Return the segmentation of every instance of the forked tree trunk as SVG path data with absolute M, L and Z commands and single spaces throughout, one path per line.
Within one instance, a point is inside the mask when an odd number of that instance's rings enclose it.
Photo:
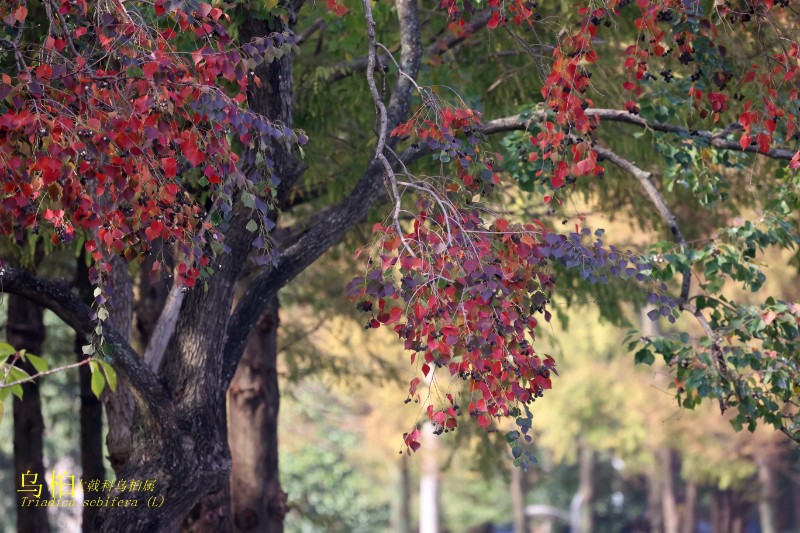
M 284 518 L 287 511 L 286 496 L 280 485 L 278 466 L 278 424 L 279 398 L 277 364 L 277 337 L 279 321 L 279 306 L 277 298 L 273 298 L 251 335 L 228 392 L 229 441 L 232 459 L 231 482 L 231 495 L 234 529 L 238 532 L 276 533 L 282 531 Z
M 15 484 L 18 489 L 24 490 L 30 487 L 40 487 L 39 501 L 50 499 L 43 457 L 43 437 L 44 425 L 39 387 L 38 381 L 23 383 L 23 399 L 13 398 L 13 414 L 14 430 L 13 443 L 15 474 Z M 8 302 L 7 340 L 17 350 L 26 350 L 35 355 L 40 355 L 45 333 L 42 308 L 22 297 L 9 294 Z M 17 492 L 17 532 L 22 533 L 46 533 L 50 531 L 46 507 L 23 505 L 23 497 L 36 499 L 36 494 L 29 492 Z M 32 375 L 37 371 L 29 364 L 19 364 L 20 368 Z M 64 494 L 65 499 L 71 499 L 71 494 Z

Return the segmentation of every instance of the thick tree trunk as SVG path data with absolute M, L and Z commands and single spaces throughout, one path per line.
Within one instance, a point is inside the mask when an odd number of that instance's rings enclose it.
M 89 485 L 90 480 L 105 480 L 105 467 L 103 461 L 103 449 L 102 436 L 103 430 L 102 403 L 94 394 L 91 389 L 91 370 L 86 364 L 79 368 L 80 422 L 80 450 L 81 472 L 83 481 L 84 500 L 90 500 L 97 497 L 98 491 L 90 490 Z M 80 298 L 88 304 L 92 299 L 92 288 L 89 282 L 88 273 L 84 254 L 78 259 L 74 284 L 77 288 Z M 92 533 L 94 519 L 99 508 L 85 505 L 82 509 L 82 533 Z M 75 342 L 75 351 L 78 362 L 88 358 L 82 351 L 82 347 L 86 342 L 82 335 L 76 335 Z
M 42 489 L 37 499 L 44 500 L 50 499 L 43 457 L 43 437 L 44 425 L 38 381 L 23 383 L 23 399 L 13 398 L 13 411 L 14 431 L 13 444 L 15 471 L 15 479 L 17 487 L 24 490 L 33 485 Z M 8 301 L 7 340 L 17 350 L 26 350 L 35 355 L 40 355 L 45 333 L 42 308 L 20 296 L 10 295 Z M 46 507 L 23 505 L 23 497 L 31 498 L 38 495 L 28 492 L 17 492 L 17 532 L 22 533 L 46 533 L 50 531 Z M 35 374 L 35 369 L 29 364 L 19 364 L 20 367 L 30 374 Z M 71 499 L 71 494 L 64 494 L 64 498 Z M 59 493 L 53 496 L 59 498 Z
M 683 507 L 683 512 L 681 518 L 681 533 L 694 533 L 695 529 L 697 497 L 697 484 L 691 481 L 686 483 L 686 490 L 685 499 Z
M 678 518 L 673 477 L 673 453 L 671 449 L 667 448 L 662 448 L 657 453 L 657 459 L 661 472 L 661 501 L 664 533 L 678 533 Z
M 278 422 L 279 400 L 277 365 L 277 338 L 279 319 L 279 306 L 277 298 L 273 298 L 250 337 L 246 348 L 228 392 L 228 407 L 229 441 L 232 458 L 231 483 L 231 497 L 235 531 L 273 533 L 283 532 L 283 523 L 286 512 L 286 495 L 281 488 L 278 469 Z

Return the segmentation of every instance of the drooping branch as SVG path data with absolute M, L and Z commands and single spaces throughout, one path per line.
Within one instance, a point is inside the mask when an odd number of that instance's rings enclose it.
M 172 424 L 170 401 L 166 390 L 156 376 L 127 342 L 116 331 L 104 326 L 103 335 L 109 351 L 107 358 L 117 372 L 123 382 L 128 386 L 144 416 L 145 422 L 167 427 Z M 76 297 L 67 285 L 41 279 L 22 269 L 0 267 L 0 292 L 20 295 L 52 311 L 68 325 L 78 333 L 85 336 L 92 336 L 96 325 L 91 308 Z

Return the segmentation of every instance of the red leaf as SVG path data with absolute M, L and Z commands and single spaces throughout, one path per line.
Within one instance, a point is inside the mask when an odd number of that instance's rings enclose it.
M 141 67 L 144 74 L 147 79 L 153 79 L 154 74 L 158 71 L 160 65 L 156 62 L 148 62 Z
M 491 17 L 487 23 L 487 27 L 491 29 L 493 29 L 497 28 L 497 27 L 501 21 L 501 19 L 499 11 L 494 11 Z

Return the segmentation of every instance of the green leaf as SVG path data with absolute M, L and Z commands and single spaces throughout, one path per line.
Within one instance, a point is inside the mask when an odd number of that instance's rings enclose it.
M 98 362 L 94 360 L 89 363 L 90 368 L 92 372 L 91 385 L 91 389 L 97 398 L 100 398 L 102 392 L 105 386 L 106 382 L 102 372 L 99 369 Z
M 0 342 L 0 357 L 4 358 L 16 353 L 14 347 L 9 344 L 4 342 Z
M 251 232 L 256 232 L 258 229 L 258 225 L 254 220 L 250 220 L 246 225 L 246 229 Z
M 643 348 L 635 353 L 635 364 L 644 364 L 651 365 L 655 362 L 655 358 L 651 351 L 645 348 Z
M 38 356 L 31 354 L 26 354 L 25 358 L 27 359 L 38 373 L 45 372 L 49 369 L 48 363 L 42 358 Z
M 117 376 L 115 371 L 111 365 L 102 360 L 98 360 L 103 369 L 109 386 L 112 392 L 116 392 L 117 380 Z

